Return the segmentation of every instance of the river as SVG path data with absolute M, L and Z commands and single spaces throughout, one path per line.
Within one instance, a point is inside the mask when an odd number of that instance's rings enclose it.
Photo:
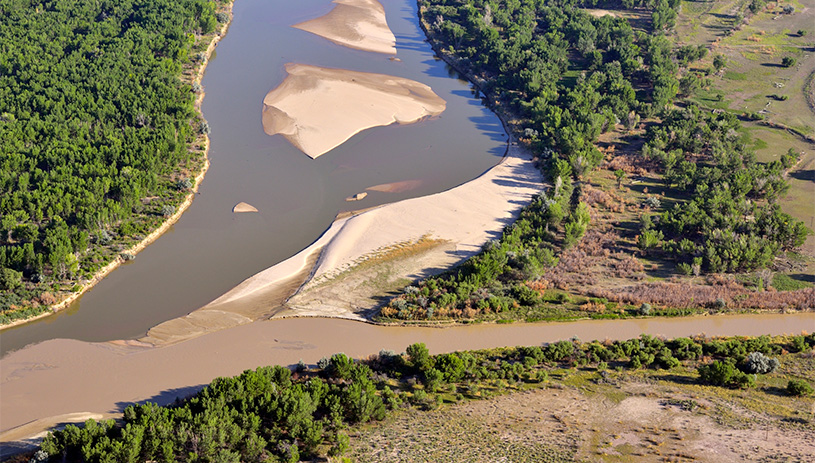
M 246 278 L 298 252 L 316 239 L 331 223 L 337 213 L 439 192 L 473 179 L 498 162 L 505 151 L 506 135 L 499 120 L 474 97 L 468 84 L 435 57 L 418 24 L 416 4 L 413 0 L 383 1 L 390 27 L 397 39 L 397 62 L 385 55 L 349 49 L 289 26 L 328 12 L 332 4 L 327 0 L 237 0 L 234 5 L 234 20 L 208 66 L 202 83 L 206 92 L 202 110 L 211 127 L 210 168 L 193 203 L 174 227 L 130 262 L 120 267 L 65 311 L 40 320 L 3 331 L 0 337 L 2 355 L 32 343 L 58 338 L 98 341 L 138 338 L 154 325 L 186 314 L 210 302 Z M 285 76 L 284 64 L 292 62 L 395 75 L 428 84 L 448 105 L 442 116 L 410 125 L 380 127 L 364 131 L 332 151 L 313 161 L 280 136 L 268 137 L 261 126 L 261 102 L 268 91 L 278 86 Z M 347 203 L 344 199 L 380 183 L 420 180 L 417 188 L 399 193 L 370 192 L 362 201 Z M 232 214 L 231 208 L 242 200 L 260 209 L 258 214 Z
M 573 322 L 498 325 L 462 325 L 448 328 L 386 327 L 339 319 L 305 318 L 262 321 L 223 330 L 170 346 L 149 348 L 61 339 L 47 341 L 12 353 L 0 360 L 0 382 L 2 389 L 0 432 L 33 420 L 76 412 L 119 413 L 129 404 L 149 400 L 164 404 L 193 393 L 218 376 L 229 376 L 264 365 L 292 365 L 301 360 L 313 365 L 322 357 L 341 351 L 356 358 L 365 357 L 385 349 L 401 352 L 411 343 L 424 342 L 433 354 L 450 351 L 521 345 L 539 345 L 576 336 L 582 340 L 634 338 L 644 333 L 674 337 L 698 334 L 727 335 L 798 334 L 803 330 L 815 332 L 815 312 L 796 314 L 709 316 L 615 320 L 593 320 Z M 0 441 L 11 438 L 0 435 Z

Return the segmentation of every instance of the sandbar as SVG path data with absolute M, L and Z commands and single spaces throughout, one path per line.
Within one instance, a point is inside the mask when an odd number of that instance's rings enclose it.
M 340 45 L 361 50 L 386 54 L 396 54 L 395 44 L 396 40 L 386 21 L 385 9 L 377 0 L 334 0 L 335 6 L 331 11 L 324 16 L 297 24 L 292 27 L 318 35 Z
M 257 208 L 249 204 L 244 202 L 240 202 L 233 207 L 232 212 L 235 213 L 247 213 L 258 212 Z
M 270 135 L 281 134 L 295 146 L 313 159 L 340 145 L 357 133 L 369 128 L 394 124 L 408 124 L 443 113 L 447 103 L 432 91 L 429 86 L 409 79 L 381 74 L 360 72 L 289 63 L 285 66 L 288 75 L 280 85 L 266 95 L 263 101 L 262 121 L 265 132 Z
M 365 189 L 369 191 L 373 191 L 391 193 L 399 193 L 412 190 L 417 188 L 422 185 L 422 180 L 405 180 L 407 181 L 394 182 L 376 185 Z

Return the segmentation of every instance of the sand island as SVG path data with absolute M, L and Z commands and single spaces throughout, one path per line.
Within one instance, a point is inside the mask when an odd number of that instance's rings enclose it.
M 263 103 L 262 119 L 264 130 L 269 135 L 281 134 L 294 145 L 310 157 L 315 158 L 340 145 L 357 133 L 368 128 L 393 124 L 411 124 L 426 117 L 438 115 L 445 110 L 446 102 L 432 91 L 427 85 L 408 79 L 386 75 L 320 67 L 301 64 L 286 64 L 288 75 L 280 85 L 265 96 Z
M 340 45 L 367 51 L 388 54 L 396 54 L 395 38 L 386 21 L 386 15 L 383 7 L 377 0 L 333 0 L 336 5 L 327 15 L 295 25 L 292 27 L 318 35 Z

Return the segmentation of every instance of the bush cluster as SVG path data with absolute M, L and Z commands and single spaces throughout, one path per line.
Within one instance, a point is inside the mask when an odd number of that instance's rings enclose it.
M 655 228 L 666 238 L 662 245 L 676 260 L 681 271 L 689 273 L 695 265 L 714 273 L 744 271 L 767 267 L 779 252 L 793 250 L 801 246 L 811 231 L 799 220 L 783 212 L 777 202 L 789 187 L 783 173 L 797 162 L 799 154 L 792 149 L 778 160 L 765 164 L 757 162 L 755 154 L 748 148 L 748 139 L 742 135 L 739 120 L 730 113 L 710 113 L 692 105 L 682 109 L 672 110 L 664 116 L 661 124 L 649 127 L 642 155 L 660 162 L 665 184 L 680 191 L 685 199 L 661 214 Z

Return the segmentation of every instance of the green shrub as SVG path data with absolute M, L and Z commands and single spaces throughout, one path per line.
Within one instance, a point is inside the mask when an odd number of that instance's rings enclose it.
M 662 231 L 652 230 L 645 230 L 639 235 L 638 240 L 638 244 L 641 250 L 645 250 L 653 248 L 658 247 L 664 236 Z
M 797 60 L 795 58 L 791 57 L 783 57 L 781 65 L 786 68 L 787 68 L 795 66 L 797 64 Z
M 775 274 L 772 278 L 772 287 L 779 291 L 793 291 L 806 288 L 811 287 L 811 284 L 807 282 L 794 279 L 788 275 L 782 274 Z
M 22 273 L 9 268 L 2 268 L 0 271 L 0 290 L 13 290 L 17 288 L 22 286 Z
M 699 366 L 697 370 L 700 376 L 701 381 L 712 385 L 745 388 L 755 386 L 755 376 L 746 374 L 737 369 L 733 358 L 727 358 L 722 361 L 718 360 L 706 365 Z
M 789 395 L 794 396 L 809 396 L 813 394 L 814 389 L 807 381 L 795 379 L 791 379 L 788 383 L 787 388 L 786 388 Z

